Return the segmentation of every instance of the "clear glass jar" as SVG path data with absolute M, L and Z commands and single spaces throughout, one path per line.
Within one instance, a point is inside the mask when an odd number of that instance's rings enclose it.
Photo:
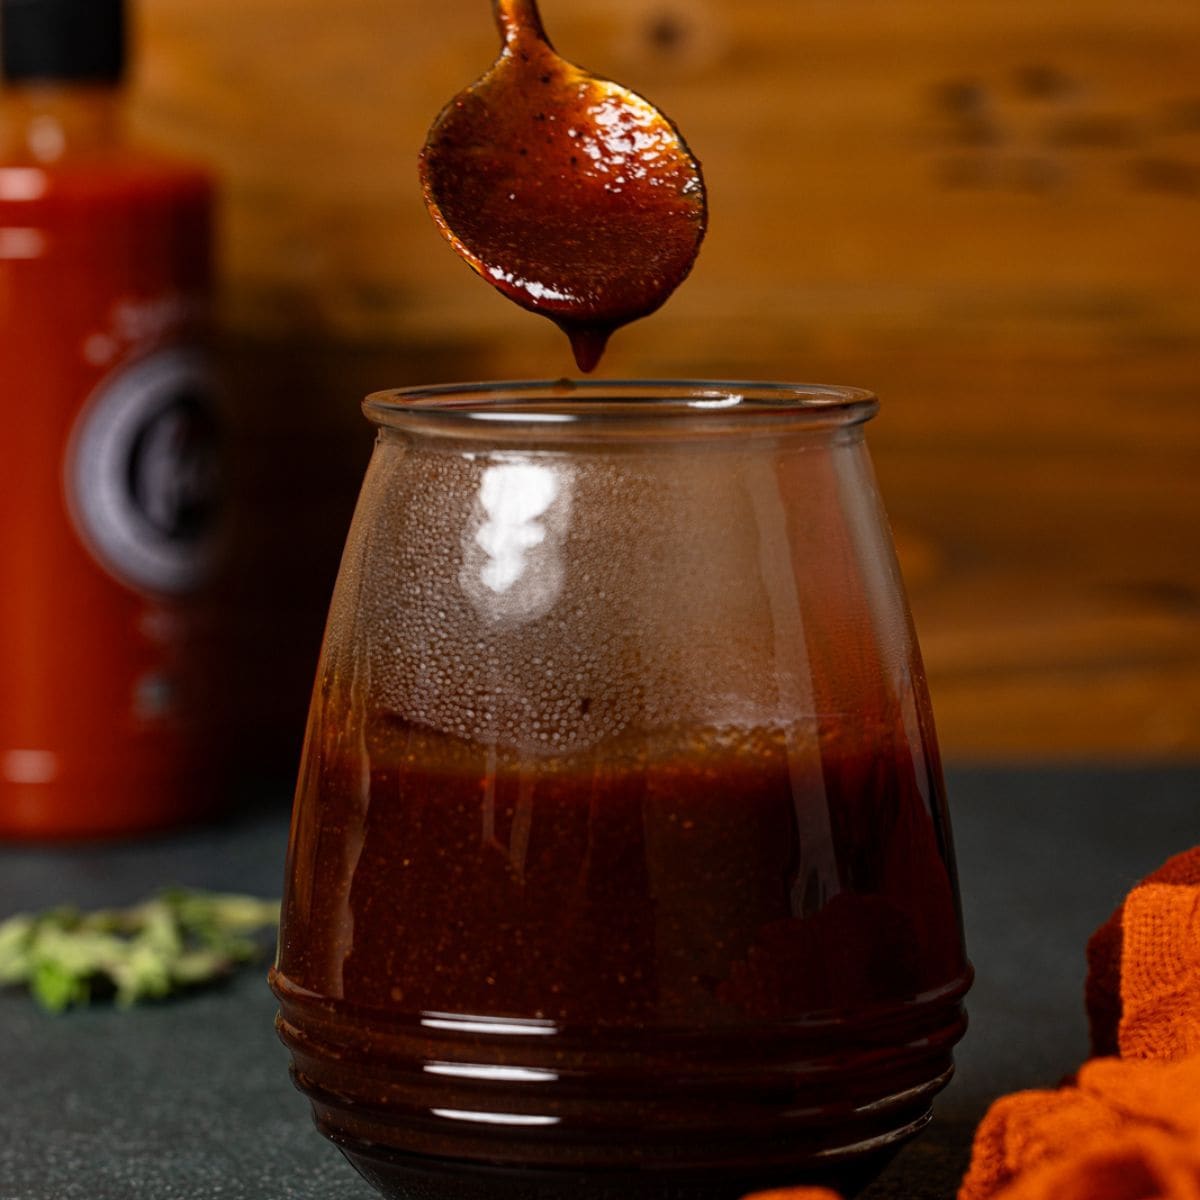
M 338 578 L 316 682 L 294 813 L 275 988 L 296 1082 L 311 1097 L 319 1127 L 389 1196 L 737 1196 L 766 1183 L 861 1181 L 929 1118 L 931 1096 L 949 1080 L 968 981 L 942 778 L 924 673 L 862 431 L 877 402 L 854 389 L 761 384 L 596 382 L 432 388 L 372 395 L 364 408 L 380 429 Z

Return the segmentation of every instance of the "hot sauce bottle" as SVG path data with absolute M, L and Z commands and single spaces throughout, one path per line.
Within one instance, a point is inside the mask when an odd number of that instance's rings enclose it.
M 215 714 L 205 590 L 217 548 L 219 473 L 213 388 L 203 344 L 211 277 L 212 182 L 206 170 L 150 154 L 127 141 L 121 117 L 125 48 L 123 0 L 0 0 L 4 87 L 0 108 L 0 836 L 84 836 L 136 831 L 189 819 L 213 799 L 211 723 Z

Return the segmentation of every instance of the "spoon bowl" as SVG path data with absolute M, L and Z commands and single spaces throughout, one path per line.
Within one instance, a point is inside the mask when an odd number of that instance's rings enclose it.
M 553 319 L 568 335 L 581 370 L 594 368 L 613 329 L 657 310 L 690 271 L 706 228 L 706 195 L 700 167 L 672 122 L 639 94 L 589 73 L 560 57 L 546 39 L 534 0 L 497 0 L 496 13 L 504 44 L 494 66 L 447 105 L 434 122 L 418 164 L 426 203 L 440 231 L 474 270 L 515 303 Z

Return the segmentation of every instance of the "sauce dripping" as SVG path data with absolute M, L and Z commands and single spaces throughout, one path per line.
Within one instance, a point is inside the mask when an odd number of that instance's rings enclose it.
M 503 49 L 491 68 L 447 105 L 434 122 L 418 163 L 426 203 L 441 232 L 473 269 L 516 304 L 554 320 L 568 335 L 578 367 L 586 373 L 596 366 L 614 329 L 658 309 L 690 271 L 705 231 L 707 215 L 705 190 L 699 165 L 672 123 L 642 97 L 563 60 L 546 39 L 535 0 L 494 0 Z

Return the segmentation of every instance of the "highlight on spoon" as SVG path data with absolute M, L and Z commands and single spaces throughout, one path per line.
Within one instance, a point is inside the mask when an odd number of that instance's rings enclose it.
M 614 329 L 658 309 L 691 270 L 707 225 L 706 195 L 700 167 L 672 122 L 643 97 L 567 62 L 555 52 L 545 34 L 535 0 L 496 0 L 494 7 L 503 47 L 493 67 L 449 103 L 435 120 L 418 163 L 426 204 L 441 233 L 476 272 L 518 305 L 553 319 L 569 336 L 580 370 L 593 369 Z

